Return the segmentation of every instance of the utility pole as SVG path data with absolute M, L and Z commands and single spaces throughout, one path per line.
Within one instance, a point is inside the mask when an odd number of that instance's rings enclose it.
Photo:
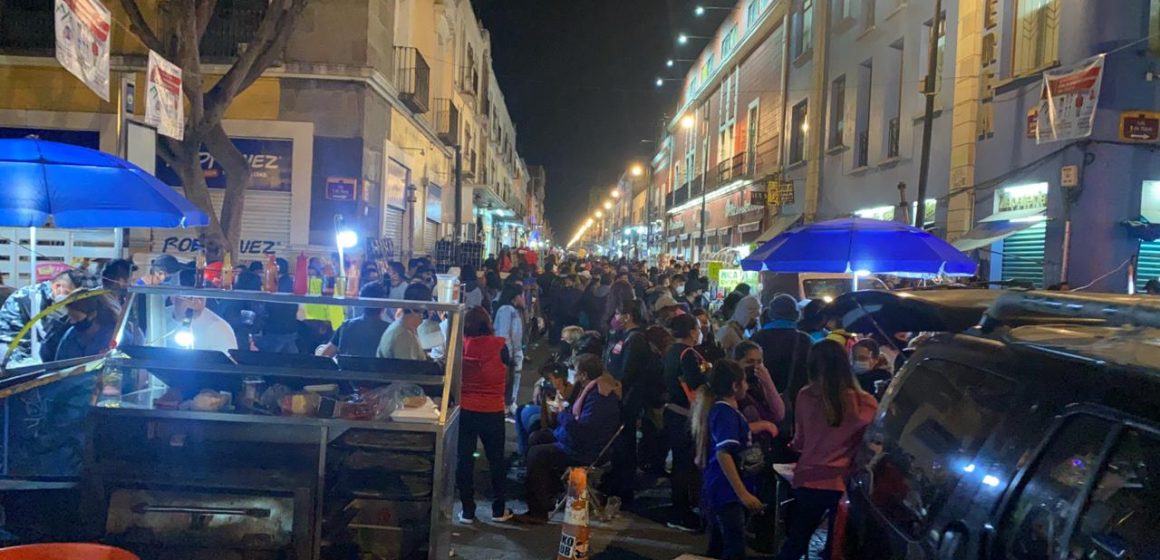
M 915 214 L 913 223 L 915 227 L 921 228 L 925 225 L 927 185 L 929 172 L 935 97 L 936 93 L 938 60 L 938 42 L 943 23 L 941 0 L 935 0 L 934 17 L 932 22 L 928 48 L 928 57 L 927 74 L 924 85 L 925 103 L 925 110 L 923 120 L 923 133 L 921 151 L 920 171 Z

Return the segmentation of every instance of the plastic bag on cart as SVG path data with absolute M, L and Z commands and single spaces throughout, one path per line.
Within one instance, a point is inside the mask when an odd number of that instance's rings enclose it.
M 420 408 L 428 404 L 430 400 L 419 385 L 409 383 L 394 383 L 384 387 L 377 388 L 366 393 L 365 398 L 372 408 L 375 421 L 384 421 L 390 419 L 392 414 L 398 411 Z

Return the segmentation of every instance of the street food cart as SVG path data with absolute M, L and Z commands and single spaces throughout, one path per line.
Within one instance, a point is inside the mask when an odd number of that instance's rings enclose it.
M 449 554 L 462 340 L 462 305 L 165 287 L 133 287 L 117 337 L 118 348 L 106 356 L 95 380 L 93 405 L 88 414 L 84 467 L 79 486 L 87 533 L 106 543 L 123 547 L 145 558 L 387 559 L 446 558 Z M 348 357 L 324 358 L 311 355 L 186 349 L 174 342 L 197 347 L 180 334 L 190 324 L 173 318 L 170 303 L 181 298 L 286 305 L 404 308 L 446 317 L 450 326 L 444 348 L 445 362 Z

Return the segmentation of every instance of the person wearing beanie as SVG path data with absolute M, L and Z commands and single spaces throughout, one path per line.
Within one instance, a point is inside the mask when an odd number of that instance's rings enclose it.
M 806 383 L 806 366 L 812 341 L 808 335 L 797 328 L 799 313 L 796 302 L 793 297 L 786 294 L 779 294 L 772 299 L 762 314 L 762 324 L 760 329 L 752 335 L 751 339 L 762 347 L 764 363 L 777 387 L 786 397 L 786 403 L 792 403 L 798 389 Z

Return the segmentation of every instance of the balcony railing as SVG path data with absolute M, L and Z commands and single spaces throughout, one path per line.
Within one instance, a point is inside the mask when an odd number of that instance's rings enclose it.
M 50 54 L 54 51 L 55 37 L 53 30 L 55 21 L 53 3 L 45 1 L 16 4 L 8 1 L 0 10 L 0 51 L 17 53 L 38 54 Z
M 689 189 L 683 186 L 676 189 L 673 194 L 672 206 L 674 207 L 684 203 L 689 199 Z
M 231 5 L 220 4 L 210 20 L 200 41 L 200 53 L 204 59 L 232 59 L 244 52 L 248 43 L 255 35 L 261 22 L 265 16 L 267 2 L 248 2 L 236 2 Z
M 399 92 L 400 100 L 416 113 L 425 113 L 429 110 L 430 96 L 430 67 L 420 52 L 415 47 L 395 47 L 395 85 Z
M 866 129 L 858 133 L 857 138 L 855 157 L 855 167 L 866 167 L 868 163 L 869 133 Z
M 747 169 L 747 154 L 743 152 L 718 163 L 718 184 L 724 184 L 735 179 L 741 178 L 745 176 L 749 176 L 753 173 Z
M 674 207 L 674 192 L 670 192 L 665 195 L 665 207 L 666 209 Z
M 459 109 L 451 99 L 437 98 L 435 101 L 435 125 L 437 134 L 442 142 L 449 146 L 453 146 L 458 142 L 459 132 Z
M 690 192 L 689 197 L 692 198 L 700 196 L 705 189 L 705 185 L 704 181 L 705 177 L 704 175 L 697 175 L 690 184 L 689 191 Z
M 888 128 L 887 157 L 890 158 L 899 157 L 900 153 L 900 117 L 895 117 L 889 121 Z
M 476 152 L 473 150 L 468 150 L 463 153 L 463 169 L 462 174 L 465 179 L 474 179 L 476 174 L 477 156 Z

